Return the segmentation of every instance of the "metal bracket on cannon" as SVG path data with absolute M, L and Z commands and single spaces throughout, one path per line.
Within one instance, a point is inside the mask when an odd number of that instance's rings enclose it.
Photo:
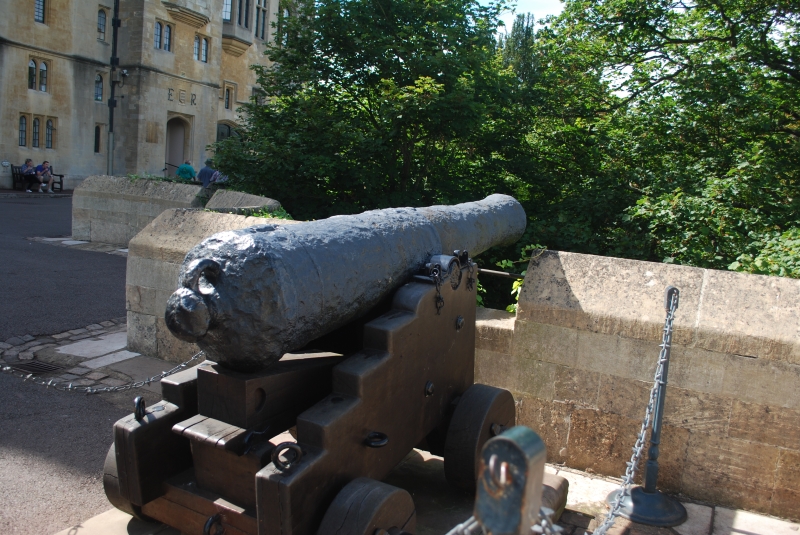
M 166 408 L 138 420 L 132 415 L 115 423 L 115 439 L 106 468 L 106 491 L 114 505 L 140 517 L 151 517 L 193 535 L 224 528 L 224 534 L 279 535 L 372 535 L 376 533 L 414 533 L 416 515 L 413 500 L 407 491 L 379 482 L 416 446 L 444 456 L 445 475 L 452 486 L 475 493 L 481 447 L 492 437 L 515 424 L 514 397 L 506 390 L 474 383 L 476 299 L 472 284 L 477 271 L 466 251 L 455 251 L 453 255 L 432 255 L 425 270 L 395 292 L 387 311 L 363 324 L 362 349 L 343 355 L 325 351 L 327 342 L 311 343 L 317 352 L 286 356 L 267 370 L 251 373 L 236 372 L 210 362 L 162 381 Z M 297 442 L 277 444 L 269 439 L 294 426 Z M 325 341 L 352 335 L 352 328 L 326 336 Z

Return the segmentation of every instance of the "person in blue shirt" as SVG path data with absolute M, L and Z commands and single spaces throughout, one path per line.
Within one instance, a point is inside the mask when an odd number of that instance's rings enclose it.
M 213 160 L 208 158 L 205 162 L 205 166 L 201 169 L 197 175 L 197 179 L 201 182 L 204 188 L 208 188 L 215 171 L 211 166 L 213 165 Z
M 177 177 L 188 181 L 194 179 L 196 175 L 196 173 L 189 160 L 186 160 L 185 163 L 178 167 L 176 174 Z
M 46 160 L 42 162 L 42 165 L 37 165 L 35 170 L 31 172 L 27 169 L 32 169 L 34 165 L 28 165 L 31 161 L 29 158 L 22 167 L 22 175 L 30 175 L 26 177 L 28 184 L 28 193 L 32 193 L 31 188 L 36 186 L 36 190 L 40 193 L 53 193 L 53 176 L 50 170 L 50 163 Z

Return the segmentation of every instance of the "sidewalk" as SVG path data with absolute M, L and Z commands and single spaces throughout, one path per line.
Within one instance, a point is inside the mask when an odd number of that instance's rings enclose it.
M 29 193 L 25 191 L 6 189 L 0 189 L 0 198 L 55 198 L 72 197 L 73 190 L 67 190 L 51 193 L 45 193 L 33 192 Z
M 119 318 L 53 335 L 36 337 L 30 336 L 16 337 L 0 342 L 0 366 L 25 367 L 47 365 L 57 367 L 39 377 L 68 381 L 77 386 L 116 386 L 132 380 L 139 380 L 156 375 L 174 366 L 170 363 L 128 351 L 125 318 Z M 389 483 L 410 491 L 417 507 L 417 535 L 441 535 L 470 516 L 472 511 L 472 498 L 453 491 L 444 479 L 442 459 L 422 451 L 413 450 L 392 472 L 385 480 Z M 687 522 L 674 528 L 653 528 L 618 519 L 608 535 L 800 535 L 800 523 L 788 521 L 724 507 L 684 502 L 689 514 Z M 546 469 L 567 479 L 569 486 L 567 507 L 559 523 L 564 529 L 564 535 L 582 535 L 595 529 L 607 513 L 605 498 L 621 481 L 549 464 Z M 139 522 L 109 506 L 109 510 L 63 531 L 57 535 L 178 535 L 177 531 L 167 527 Z M 160 400 L 160 384 L 150 384 L 143 389 L 148 405 Z

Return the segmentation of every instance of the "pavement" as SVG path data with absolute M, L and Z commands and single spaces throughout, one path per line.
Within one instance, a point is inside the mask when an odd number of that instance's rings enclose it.
M 71 198 L 38 194 L 38 197 L 23 197 L 19 193 L 15 196 L 0 195 L 0 268 L 0 341 L 16 336 L 57 333 L 125 315 L 125 258 L 115 255 L 77 250 L 67 247 L 55 247 L 27 239 L 31 237 L 57 238 L 71 236 Z

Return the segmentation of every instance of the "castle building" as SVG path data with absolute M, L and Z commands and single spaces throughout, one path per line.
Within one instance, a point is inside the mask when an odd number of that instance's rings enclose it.
M 255 95 L 256 76 L 249 66 L 269 63 L 264 53 L 267 42 L 273 38 L 278 15 L 277 0 L 119 0 L 118 56 L 120 64 L 114 72 L 111 68 L 114 0 L 2 0 L 4 16 L 0 18 L 0 110 L 4 127 L 0 132 L 0 188 L 11 188 L 11 165 L 20 165 L 29 157 L 37 164 L 47 159 L 58 173 L 65 175 L 65 188 L 70 189 L 88 175 L 106 174 L 109 158 L 109 104 L 112 82 L 115 86 L 113 174 L 174 174 L 176 167 L 188 159 L 197 170 L 211 153 L 207 145 L 231 134 L 236 125 L 238 107 Z

